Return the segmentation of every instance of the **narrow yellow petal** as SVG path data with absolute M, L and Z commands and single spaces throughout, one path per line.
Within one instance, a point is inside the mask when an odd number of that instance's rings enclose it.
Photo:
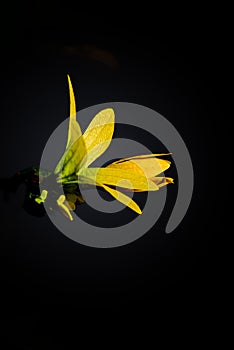
M 159 154 L 155 154 L 151 153 L 153 154 L 139 155 L 133 156 L 125 158 L 123 158 L 114 162 L 113 164 L 115 163 L 119 163 L 123 161 L 135 159 L 150 158 L 169 155 L 173 154 L 171 153 L 165 153 Z
M 134 201 L 129 197 L 122 193 L 116 190 L 104 185 L 101 186 L 108 192 L 116 199 L 122 203 L 127 206 L 134 211 L 139 214 L 142 214 L 142 212 L 138 205 L 137 205 L 135 201 Z
M 74 93 L 70 77 L 71 76 L 67 75 L 69 88 L 70 102 L 70 116 L 72 116 L 76 114 L 76 105 L 75 100 Z
M 165 177 L 154 177 L 150 179 L 153 182 L 159 187 L 157 188 L 160 188 L 168 184 L 174 183 L 174 179 L 173 178 Z M 130 188 L 122 188 L 121 191 L 126 192 L 144 192 L 143 190 L 139 190 Z
M 68 76 L 69 91 L 70 99 L 70 114 L 68 134 L 67 141 L 66 149 L 63 155 L 57 165 L 54 172 L 56 174 L 63 172 L 62 177 L 67 177 L 65 176 L 71 175 L 75 172 L 81 162 L 81 161 L 86 154 L 85 146 L 80 127 L 76 119 L 76 109 L 74 93 L 69 75 Z M 73 160 L 69 162 L 69 165 L 67 161 L 71 159 Z M 79 153 L 78 151 L 79 148 Z
M 142 176 L 137 173 L 120 169 L 104 168 L 88 168 L 86 169 L 81 169 L 78 174 L 79 176 L 79 183 L 85 183 L 102 184 L 120 187 L 125 188 L 130 188 L 138 190 L 149 191 L 153 191 L 158 190 L 158 186 L 152 181 L 144 176 Z
M 82 133 L 79 125 L 76 119 L 76 106 L 74 93 L 72 85 L 69 74 L 68 77 L 69 92 L 70 100 L 70 113 L 69 126 L 68 133 L 67 144 L 66 148 L 67 148 L 75 141 L 80 137 Z

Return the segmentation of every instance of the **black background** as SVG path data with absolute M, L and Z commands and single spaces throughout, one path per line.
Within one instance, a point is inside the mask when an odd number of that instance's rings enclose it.
M 11 176 L 20 169 L 33 165 L 38 165 L 43 148 L 52 131 L 61 123 L 68 114 L 67 73 L 71 75 L 80 109 L 99 103 L 111 101 L 124 101 L 138 103 L 154 109 L 168 119 L 181 134 L 189 150 L 194 165 L 195 183 L 193 199 L 185 219 L 171 235 L 165 235 L 164 229 L 172 207 L 176 192 L 176 187 L 170 189 L 169 201 L 157 225 L 140 239 L 126 246 L 114 249 L 95 249 L 79 245 L 58 232 L 47 217 L 40 219 L 27 215 L 22 208 L 23 188 L 6 203 L 1 198 L 1 313 L 4 325 L 3 332 L 9 342 L 18 344 L 18 348 L 40 348 L 41 344 L 46 348 L 65 348 L 65 330 L 70 330 L 70 336 L 80 334 L 83 327 L 97 326 L 104 314 L 109 321 L 120 318 L 119 327 L 132 321 L 132 314 L 140 327 L 152 315 L 153 320 L 174 323 L 182 316 L 184 320 L 198 319 L 199 324 L 215 313 L 213 296 L 217 281 L 213 252 L 213 236 L 218 227 L 212 184 L 209 174 L 209 165 L 213 161 L 212 141 L 221 107 L 217 89 L 223 63 L 221 59 L 221 32 L 215 17 L 203 9 L 177 9 L 178 12 L 138 8 L 130 10 L 112 7 L 105 12 L 85 11 L 56 4 L 50 8 L 39 1 L 5 13 L 9 21 L 2 22 L 1 105 L 1 177 Z M 91 45 L 107 51 L 113 55 L 115 63 L 100 62 L 89 56 L 69 50 L 67 46 L 75 48 L 83 45 Z

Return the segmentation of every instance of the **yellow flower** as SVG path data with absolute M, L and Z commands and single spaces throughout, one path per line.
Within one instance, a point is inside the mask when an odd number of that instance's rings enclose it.
M 173 182 L 172 178 L 162 176 L 158 176 L 170 167 L 170 161 L 158 158 L 166 154 L 152 154 L 135 156 L 118 160 L 105 167 L 97 168 L 89 167 L 93 162 L 104 153 L 109 146 L 112 139 L 114 130 L 115 114 L 113 108 L 108 108 L 100 111 L 93 119 L 84 133 L 82 134 L 81 129 L 76 119 L 76 108 L 75 99 L 70 77 L 68 76 L 69 91 L 70 99 L 70 114 L 69 125 L 66 149 L 54 172 L 57 177 L 57 182 L 63 185 L 68 185 L 74 183 L 98 186 L 110 193 L 113 197 L 139 214 L 143 213 L 139 206 L 126 193 L 130 191 L 138 192 L 147 191 L 157 191 L 163 186 Z M 74 209 L 74 204 L 67 198 L 63 195 L 58 198 L 57 203 L 67 217 L 71 220 L 73 219 L 70 211 Z

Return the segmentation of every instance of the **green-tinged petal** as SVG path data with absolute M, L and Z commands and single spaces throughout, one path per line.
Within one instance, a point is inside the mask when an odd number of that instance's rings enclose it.
M 60 173 L 59 176 L 58 182 L 63 182 L 62 180 L 66 178 L 71 179 L 75 176 L 79 169 L 81 161 L 82 161 L 86 154 L 86 149 L 84 141 L 82 134 L 70 147 L 65 153 L 62 157 L 58 165 L 62 167 L 60 172 L 60 168 L 56 167 L 55 171 L 55 175 L 56 174 Z
M 95 116 L 91 122 L 83 135 L 83 136 L 87 150 L 87 156 L 82 163 L 82 166 L 88 167 L 88 166 L 104 153 L 109 146 L 111 142 L 114 130 L 114 126 L 115 116 L 113 108 L 109 108 L 101 111 Z
M 79 183 L 90 184 L 96 185 L 102 184 L 121 187 L 124 188 L 131 188 L 146 191 L 153 191 L 158 190 L 158 186 L 153 182 L 149 179 L 134 172 L 119 169 L 105 168 L 88 168 L 86 169 L 81 169 L 78 174 L 79 178 L 78 179 Z
M 108 192 L 116 199 L 122 203 L 127 206 L 134 211 L 139 214 L 143 213 L 142 212 L 138 205 L 137 205 L 135 201 L 134 201 L 129 197 L 122 193 L 116 190 L 104 185 L 101 186 Z

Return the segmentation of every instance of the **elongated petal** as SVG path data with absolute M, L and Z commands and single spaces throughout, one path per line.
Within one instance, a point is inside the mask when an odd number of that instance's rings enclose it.
M 169 168 L 171 163 L 170 161 L 154 157 L 139 156 L 139 158 L 135 157 L 129 160 L 128 159 L 122 160 L 120 160 L 111 164 L 107 166 L 107 168 L 118 169 L 126 170 L 135 172 L 139 174 L 148 178 L 150 178 L 159 174 L 163 172 Z
M 160 188 L 164 186 L 169 184 L 174 183 L 174 182 L 173 178 L 165 177 L 154 177 L 150 179 L 153 182 L 159 187 L 157 188 Z M 128 188 L 123 188 L 122 191 L 127 192 L 145 192 L 141 190 L 139 190 Z
M 94 161 L 104 153 L 109 146 L 112 139 L 113 134 L 114 130 L 114 123 L 115 117 L 113 109 L 109 108 L 101 111 L 95 116 L 89 125 L 87 129 L 83 135 L 85 143 L 87 150 L 87 157 L 81 165 L 87 167 Z
M 79 172 L 79 183 L 86 183 L 90 184 L 90 180 L 94 184 L 104 184 L 108 185 L 121 187 L 126 188 L 131 188 L 146 191 L 153 191 L 158 190 L 158 186 L 154 182 L 149 179 L 134 172 L 124 170 L 120 169 L 104 168 L 89 168 L 83 169 Z
M 170 155 L 173 153 L 165 153 L 159 154 L 155 154 L 151 153 L 153 154 L 139 155 L 133 156 L 125 158 L 120 159 L 114 162 L 113 165 L 114 163 L 118 163 L 128 160 L 136 159 L 149 158 L 157 157 L 161 156 Z
M 68 76 L 69 91 L 70 101 L 70 113 L 69 126 L 68 133 L 67 144 L 66 148 L 68 148 L 72 143 L 78 139 L 81 135 L 82 134 L 81 129 L 76 119 L 76 104 L 73 89 L 71 81 L 69 75 Z
M 137 205 L 135 201 L 134 201 L 129 197 L 122 193 L 116 190 L 104 185 L 101 186 L 108 192 L 116 199 L 122 203 L 127 206 L 134 211 L 139 214 L 143 213 L 142 212 L 138 205 Z
M 86 154 L 84 141 L 82 135 L 80 127 L 76 119 L 76 110 L 75 99 L 70 77 L 68 76 L 69 91 L 70 99 L 70 116 L 67 143 L 66 149 L 63 155 L 57 165 L 55 169 L 54 173 L 57 174 L 62 172 L 61 177 L 65 177 L 72 174 L 76 172 L 77 168 L 81 162 L 81 161 Z M 79 146 L 79 151 L 78 149 Z M 69 160 L 69 165 L 68 163 Z

